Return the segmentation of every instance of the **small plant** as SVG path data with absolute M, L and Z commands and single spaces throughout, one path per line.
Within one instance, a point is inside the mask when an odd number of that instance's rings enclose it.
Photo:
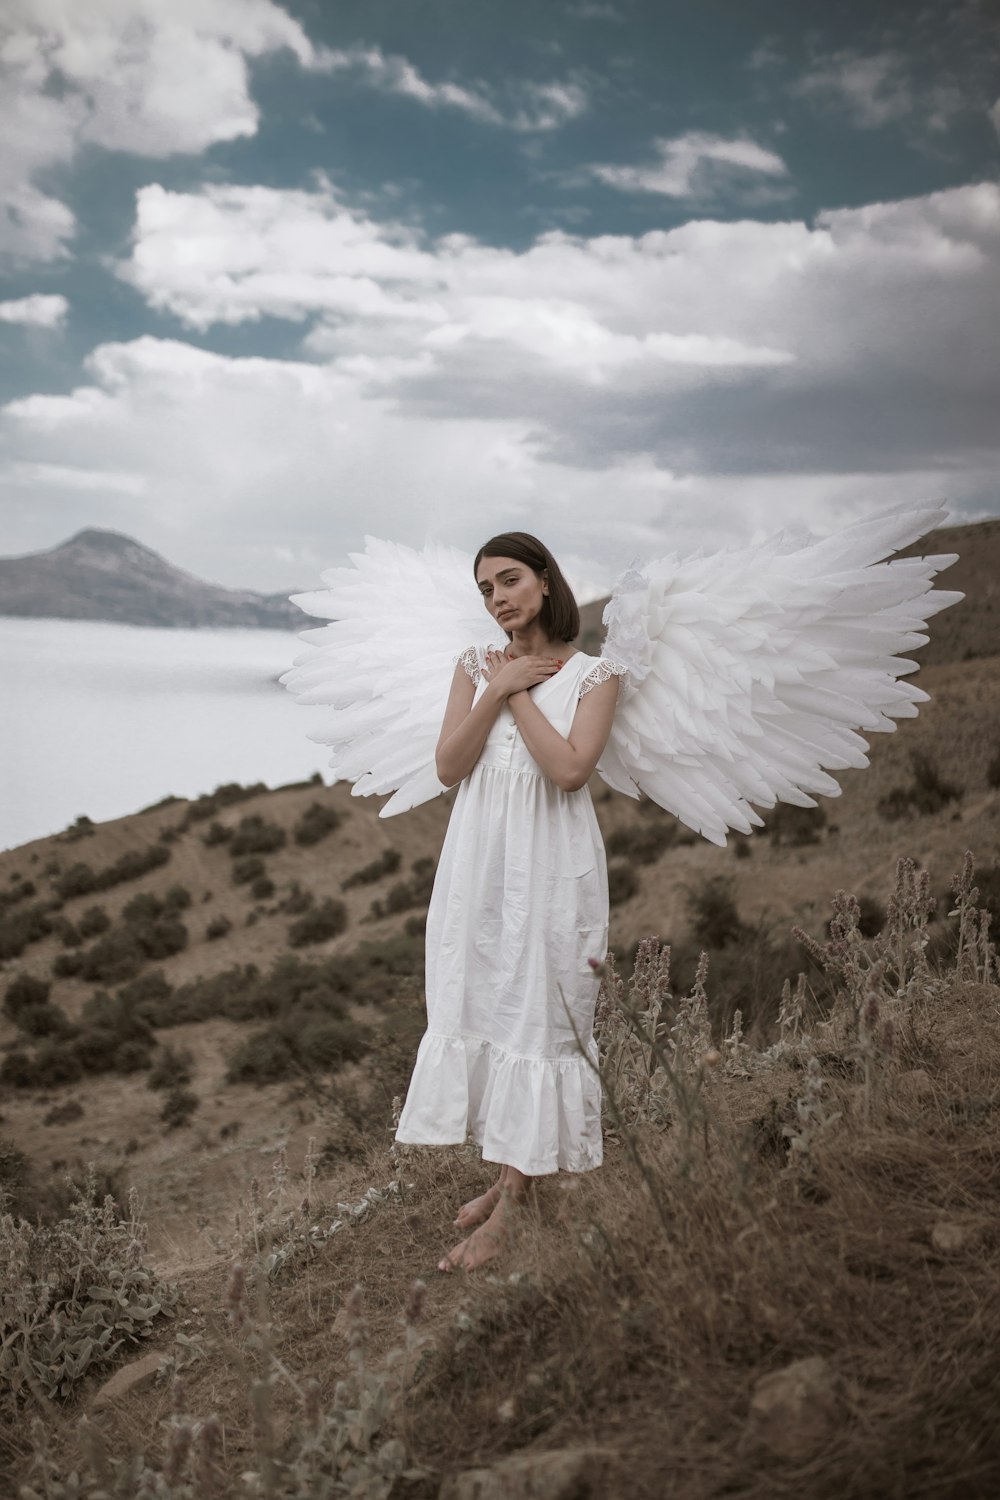
M 107 890 L 117 885 L 137 878 L 168 863 L 171 857 L 170 851 L 161 844 L 153 844 L 144 849 L 127 851 L 110 865 L 101 870 L 95 871 L 86 863 L 77 863 L 64 873 L 57 876 L 54 883 L 56 894 L 63 900 L 93 892 Z
M 992 789 L 996 789 L 1000 788 L 1000 749 L 992 757 L 988 764 L 986 774 L 987 785 Z
M 256 854 L 264 854 L 276 851 L 284 847 L 287 837 L 285 830 L 277 824 L 270 823 L 257 813 L 242 818 L 234 830 L 228 842 L 229 853 L 234 858 Z
M 616 861 L 609 864 L 608 869 L 609 895 L 609 902 L 612 907 L 622 904 L 636 894 L 639 889 L 639 881 L 631 867 L 625 863 Z
M 6 1215 L 0 1218 L 0 1254 L 5 1266 L 4 1294 L 0 1299 L 0 1385 L 19 1403 L 29 1393 L 39 1400 L 65 1398 L 88 1370 L 112 1360 L 123 1345 L 139 1343 L 154 1331 L 155 1320 L 172 1306 L 177 1293 L 145 1266 L 147 1230 L 140 1216 L 137 1190 L 129 1191 L 127 1213 L 123 1216 L 111 1195 L 99 1201 L 96 1175 L 92 1164 L 66 1218 L 48 1228 Z
M 48 936 L 52 930 L 52 920 L 49 913 L 52 908 L 51 903 L 39 902 L 26 907 L 21 907 L 4 915 L 0 920 L 0 963 L 19 957 L 27 946 Z
M 642 865 L 654 864 L 674 841 L 675 825 L 665 821 L 658 820 L 645 825 L 627 825 L 613 831 L 606 840 L 606 851 L 609 856 L 621 857 Z
M 203 844 L 207 847 L 215 847 L 227 843 L 231 840 L 233 832 L 232 828 L 222 824 L 215 819 L 202 837 Z
M 749 930 L 740 919 L 729 880 L 720 876 L 708 878 L 688 892 L 686 904 L 694 940 L 705 949 L 721 949 L 738 942 L 747 936 Z
M 234 884 L 248 884 L 265 875 L 266 868 L 263 860 L 257 856 L 250 856 L 234 862 L 232 869 L 232 879 Z
M 394 848 L 387 848 L 373 861 L 355 871 L 342 882 L 342 890 L 346 891 L 361 885 L 374 884 L 389 875 L 397 872 L 401 862 L 401 854 Z
M 296 843 L 301 846 L 311 846 L 326 837 L 340 826 L 343 816 L 332 807 L 318 802 L 312 802 L 294 827 L 293 834 Z
M 773 809 L 767 812 L 763 833 L 769 835 L 774 846 L 801 847 L 818 843 L 827 826 L 827 812 L 821 804 L 811 808 L 782 802 L 778 802 Z
M 151 1090 L 174 1089 L 190 1083 L 193 1063 L 193 1054 L 187 1049 L 175 1049 L 168 1044 L 161 1048 L 147 1078 L 147 1085 Z
M 198 1108 L 200 1102 L 197 1095 L 190 1090 L 178 1085 L 170 1089 L 164 1100 L 160 1115 L 161 1120 L 169 1130 L 177 1129 L 187 1124 L 193 1114 Z
M 318 906 L 306 913 L 288 928 L 288 941 L 291 947 L 302 947 L 334 938 L 344 931 L 348 924 L 348 913 L 344 903 L 333 898 L 327 898 Z
M 960 800 L 965 790 L 961 786 L 942 777 L 930 755 L 917 751 L 911 757 L 913 779 L 909 787 L 895 787 L 877 804 L 880 815 L 890 821 L 897 820 L 913 812 L 919 815 L 932 815 L 938 813 L 950 802 Z
M 21 1011 L 45 1004 L 49 998 L 51 987 L 49 983 L 23 973 L 17 976 L 8 986 L 4 994 L 3 1007 L 4 1011 L 9 1018 L 16 1022 Z
M 313 907 L 315 899 L 313 893 L 302 888 L 298 880 L 294 880 L 291 885 L 289 893 L 280 904 L 280 910 L 290 915 L 300 915 Z
M 275 889 L 274 881 L 266 874 L 256 878 L 251 884 L 251 894 L 254 899 L 260 901 L 266 900 L 273 896 Z
M 81 937 L 86 940 L 97 937 L 108 931 L 111 925 L 111 920 L 103 907 L 95 905 L 87 909 L 78 920 L 77 925 Z
M 230 932 L 233 924 L 229 918 L 222 913 L 213 918 L 206 929 L 205 934 L 206 939 L 212 941 L 220 939 Z

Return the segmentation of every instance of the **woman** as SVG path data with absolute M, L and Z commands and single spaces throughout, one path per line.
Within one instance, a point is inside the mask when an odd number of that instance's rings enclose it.
M 470 1233 L 441 1260 L 439 1270 L 472 1269 L 496 1255 L 510 1229 L 511 1213 L 537 1175 L 596 1168 L 602 1161 L 600 1088 L 592 1030 L 598 982 L 590 961 L 603 959 L 607 948 L 608 894 L 604 850 L 587 785 L 608 740 L 624 668 L 578 651 L 571 643 L 579 633 L 579 609 L 552 555 L 535 537 L 517 532 L 492 537 L 477 553 L 473 570 L 485 606 L 509 638 L 505 652 L 468 648 L 457 662 L 436 752 L 436 772 L 445 786 L 459 785 L 428 912 L 426 950 L 428 1028 L 420 1046 L 396 1139 L 409 1144 L 461 1144 L 471 1131 L 486 1159 L 501 1166 L 495 1185 L 461 1209 L 455 1222 Z

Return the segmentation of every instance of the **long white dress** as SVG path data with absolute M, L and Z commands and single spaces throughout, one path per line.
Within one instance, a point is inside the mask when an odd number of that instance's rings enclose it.
M 608 887 L 604 848 L 588 787 L 570 792 L 557 787 L 529 753 L 506 703 L 494 722 L 477 763 L 458 789 L 443 847 L 428 912 L 426 934 L 427 1030 L 421 1042 L 395 1139 L 401 1143 L 451 1145 L 475 1138 L 488 1161 L 509 1164 L 529 1176 L 593 1169 L 602 1162 L 601 1097 L 593 1023 L 599 980 L 587 960 L 605 958 L 608 934 Z M 613 674 L 623 678 L 626 669 L 607 659 L 577 653 L 553 676 L 530 690 L 534 703 L 559 733 L 567 737 L 581 695 Z M 460 659 L 482 694 L 482 648 L 469 648 Z

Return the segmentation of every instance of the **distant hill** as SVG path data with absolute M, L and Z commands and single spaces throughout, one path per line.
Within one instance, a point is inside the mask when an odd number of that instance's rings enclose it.
M 929 623 L 929 643 L 911 654 L 923 666 L 987 657 L 1000 653 L 1000 519 L 994 519 L 937 529 L 901 551 L 900 556 L 932 555 L 958 553 L 958 561 L 936 577 L 937 588 L 964 592 L 966 599 L 933 617 Z M 607 597 L 581 606 L 580 646 L 590 652 L 599 651 L 604 635 L 602 616 Z
M 299 629 L 303 615 L 284 595 L 230 589 L 207 583 L 169 563 L 155 551 L 118 532 L 88 527 L 51 550 L 14 558 L 0 558 L 0 616 L 89 620 L 158 627 L 225 627 Z

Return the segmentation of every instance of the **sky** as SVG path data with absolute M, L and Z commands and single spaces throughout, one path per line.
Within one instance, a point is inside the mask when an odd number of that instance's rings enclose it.
M 212 582 L 271 591 L 307 588 L 372 534 L 412 545 L 444 540 L 470 551 L 501 529 L 534 531 L 556 552 L 583 597 L 598 595 L 633 560 L 759 539 L 779 529 L 824 534 L 879 509 L 942 501 L 956 522 L 1000 515 L 1000 11 L 976 0 L 391 0 L 3 0 L 0 36 L 0 554 L 49 549 L 86 525 L 123 531 Z

